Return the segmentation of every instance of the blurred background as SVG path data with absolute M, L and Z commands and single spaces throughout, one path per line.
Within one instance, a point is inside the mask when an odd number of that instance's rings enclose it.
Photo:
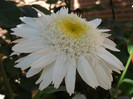
M 65 89 L 64 83 L 62 83 L 62 86 L 58 89 L 56 90 L 51 86 L 45 89 L 41 92 L 39 92 L 38 87 L 38 85 L 35 85 L 35 81 L 39 78 L 39 74 L 33 77 L 27 79 L 25 76 L 26 71 L 22 71 L 21 69 L 15 68 L 14 69 L 15 61 L 19 58 L 25 56 L 25 54 L 20 55 L 10 56 L 12 52 L 11 48 L 14 44 L 10 43 L 14 40 L 18 38 L 19 37 L 13 36 L 10 34 L 12 33 L 11 29 L 22 23 L 20 19 L 19 18 L 24 16 L 31 17 L 37 17 L 37 12 L 31 7 L 33 7 L 41 11 L 45 14 L 50 14 L 54 12 L 57 12 L 61 7 L 66 6 L 70 9 L 69 11 L 77 14 L 80 15 L 88 21 L 96 18 L 100 18 L 103 20 L 101 26 L 100 24 L 99 28 L 104 28 L 111 29 L 110 34 L 111 34 L 110 39 L 111 39 L 117 44 L 117 48 L 121 50 L 121 52 L 115 53 L 117 52 L 113 52 L 114 55 L 120 59 L 123 63 L 125 65 L 129 56 L 128 50 L 128 46 L 133 44 L 133 0 L 0 0 L 0 99 L 56 99 L 110 99 L 111 96 L 115 89 L 117 84 L 120 77 L 120 74 L 113 72 L 113 76 L 114 80 L 112 83 L 112 88 L 109 90 L 105 90 L 99 87 L 95 90 L 90 87 L 84 83 L 78 74 L 77 75 L 75 94 L 71 96 L 68 95 Z M 128 70 L 125 76 L 126 80 L 121 84 L 120 88 L 117 93 L 118 97 L 115 98 L 120 99 L 133 99 L 133 65 L 131 62 L 128 69 Z

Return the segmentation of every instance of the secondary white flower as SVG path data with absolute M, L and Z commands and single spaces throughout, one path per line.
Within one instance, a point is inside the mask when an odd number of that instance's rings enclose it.
M 0 94 L 0 99 L 4 99 L 5 97 L 5 95 Z
M 68 14 L 68 9 L 63 8 L 56 13 L 50 15 L 46 15 L 40 12 L 38 12 L 42 15 L 37 18 L 24 17 L 20 19 L 25 23 L 18 26 L 12 30 L 14 31 L 13 35 L 23 37 L 13 42 L 17 44 L 11 49 L 15 52 L 12 54 L 25 53 L 30 53 L 29 55 L 18 60 L 17 59 L 18 64 L 14 67 L 22 68 L 24 70 L 31 67 L 26 76 L 30 77 L 42 71 L 41 75 L 36 84 L 40 83 L 39 89 L 42 90 L 52 83 L 53 83 L 55 88 L 59 87 L 63 79 L 65 78 L 66 89 L 70 95 L 74 93 L 76 69 L 80 75 L 83 80 L 90 86 L 94 88 L 100 86 L 105 89 L 111 88 L 112 76 L 112 70 L 118 72 L 124 69 L 123 64 L 114 56 L 106 50 L 106 48 L 115 51 L 120 51 L 116 47 L 115 43 L 107 38 L 107 37 L 111 35 L 102 32 L 110 31 L 107 29 L 97 29 L 97 26 L 101 23 L 101 19 L 96 19 L 88 22 L 75 14 L 74 13 Z
M 85 95 L 83 94 L 77 94 L 73 96 L 72 99 L 87 99 Z

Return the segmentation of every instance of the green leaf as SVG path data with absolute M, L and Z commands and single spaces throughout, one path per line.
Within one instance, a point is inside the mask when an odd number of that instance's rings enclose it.
M 21 7 L 20 8 L 22 12 L 23 12 L 24 16 L 31 17 L 37 17 L 37 12 L 34 8 L 33 9 L 31 5 L 26 5 Z
M 14 99 L 32 99 L 32 95 L 30 91 L 27 91 L 20 89 L 18 90 L 17 90 L 16 94 L 16 98 Z
M 51 94 L 59 91 L 66 91 L 65 87 L 63 86 L 61 86 L 57 89 L 56 89 L 52 86 L 50 86 L 48 87 L 42 91 L 39 91 L 35 96 L 33 99 L 41 99 L 47 95 L 47 94 Z
M 102 6 L 102 5 L 99 4 L 99 5 L 94 4 L 94 5 L 88 8 L 82 8 L 81 11 L 85 12 L 89 12 L 93 10 L 97 10 L 100 11 L 104 9 Z
M 133 84 L 133 80 L 131 79 L 126 78 L 124 79 L 123 79 L 122 83 L 124 83 Z
M 133 76 L 131 75 L 133 75 L 132 70 L 132 66 L 131 65 L 133 64 L 130 64 L 129 68 L 125 76 L 125 79 L 129 79 L 130 77 L 130 80 L 126 80 L 120 85 L 120 89 L 122 93 L 120 94 L 123 95 L 129 95 L 133 93 L 133 85 L 131 80 L 133 80 Z
M 49 94 L 47 95 L 42 99 L 57 99 L 55 95 L 53 94 Z
M 39 5 L 35 4 L 31 5 L 40 11 L 47 15 L 50 15 L 51 13 L 49 10 Z
M 36 84 L 35 86 L 35 81 L 37 80 L 38 76 L 39 75 L 32 76 L 34 77 L 26 78 L 25 76 L 21 75 L 20 78 L 21 78 L 20 81 L 20 86 L 27 91 L 30 91 L 38 87 L 37 86 Z
M 127 40 L 128 48 L 128 53 L 131 55 L 133 55 L 133 45 L 128 41 Z
M 58 0 L 47 0 L 46 3 L 51 4 L 56 4 Z
M 11 58 L 6 58 L 5 60 L 4 58 L 3 64 L 5 67 L 6 71 L 10 78 L 13 78 L 17 76 L 21 73 L 21 70 L 17 68 L 14 67 L 14 60 L 9 59 Z
M 127 83 L 122 83 L 120 87 L 121 91 L 122 91 L 121 95 L 129 95 L 133 93 L 133 84 L 129 84 L 133 82 L 130 82 L 129 80 L 125 82 L 129 82 Z
M 5 2 L 5 0 L 2 0 L 0 1 L 2 5 L 3 2 Z
M 106 3 L 102 2 L 101 4 L 106 7 L 114 9 L 118 8 L 117 7 L 108 3 Z
M 16 3 L 11 1 L 7 1 L 0 3 L 0 27 L 5 28 L 12 28 L 21 23 L 21 20 L 18 18 L 24 15 L 23 14 L 19 8 L 17 6 L 16 8 Z
M 133 28 L 133 23 L 129 22 L 124 25 L 130 28 Z

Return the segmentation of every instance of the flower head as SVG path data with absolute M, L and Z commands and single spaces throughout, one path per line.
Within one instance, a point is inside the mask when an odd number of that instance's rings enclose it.
M 111 88 L 112 76 L 112 70 L 118 72 L 124 69 L 123 64 L 114 56 L 109 52 L 105 49 L 109 49 L 113 51 L 120 51 L 116 47 L 115 43 L 107 38 L 107 37 L 111 35 L 102 32 L 110 31 L 107 29 L 98 29 L 97 27 L 101 23 L 101 19 L 96 19 L 88 22 L 75 14 L 74 13 L 68 14 L 68 9 L 63 8 L 56 13 L 50 15 L 46 15 L 40 12 L 41 16 L 37 18 L 24 17 L 20 19 L 25 23 L 20 25 L 13 29 L 14 35 L 23 37 L 13 42 L 17 44 L 11 49 L 15 52 L 12 54 L 23 53 L 30 53 L 29 55 L 17 60 L 18 64 L 14 67 L 18 67 L 24 70 L 30 67 L 30 68 L 26 75 L 28 78 L 40 72 L 42 73 L 36 84 L 40 83 L 39 89 L 42 90 L 48 86 L 53 83 L 55 88 L 58 88 L 65 77 L 66 88 L 70 96 L 73 92 L 74 94 L 76 70 L 77 70 L 83 80 L 90 86 L 94 88 L 100 86 L 105 89 Z

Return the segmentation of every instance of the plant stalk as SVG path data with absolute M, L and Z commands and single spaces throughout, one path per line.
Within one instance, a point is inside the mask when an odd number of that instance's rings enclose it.
M 3 65 L 2 56 L 0 56 L 0 67 L 1 75 L 2 75 L 5 86 L 8 98 L 9 99 L 14 99 L 15 97 L 10 85 L 5 71 Z
M 116 18 L 115 17 L 115 13 L 114 8 L 112 8 L 112 18 L 114 22 Z M 110 5 L 113 7 L 113 2 L 114 1 L 110 0 Z
M 129 66 L 129 65 L 131 61 L 132 55 L 131 53 L 126 64 L 125 69 L 122 73 L 122 74 L 118 82 L 115 90 L 113 94 L 112 95 L 111 99 L 115 99 L 113 98 L 116 97 L 118 90 L 123 80 L 123 78 L 124 78 Z

